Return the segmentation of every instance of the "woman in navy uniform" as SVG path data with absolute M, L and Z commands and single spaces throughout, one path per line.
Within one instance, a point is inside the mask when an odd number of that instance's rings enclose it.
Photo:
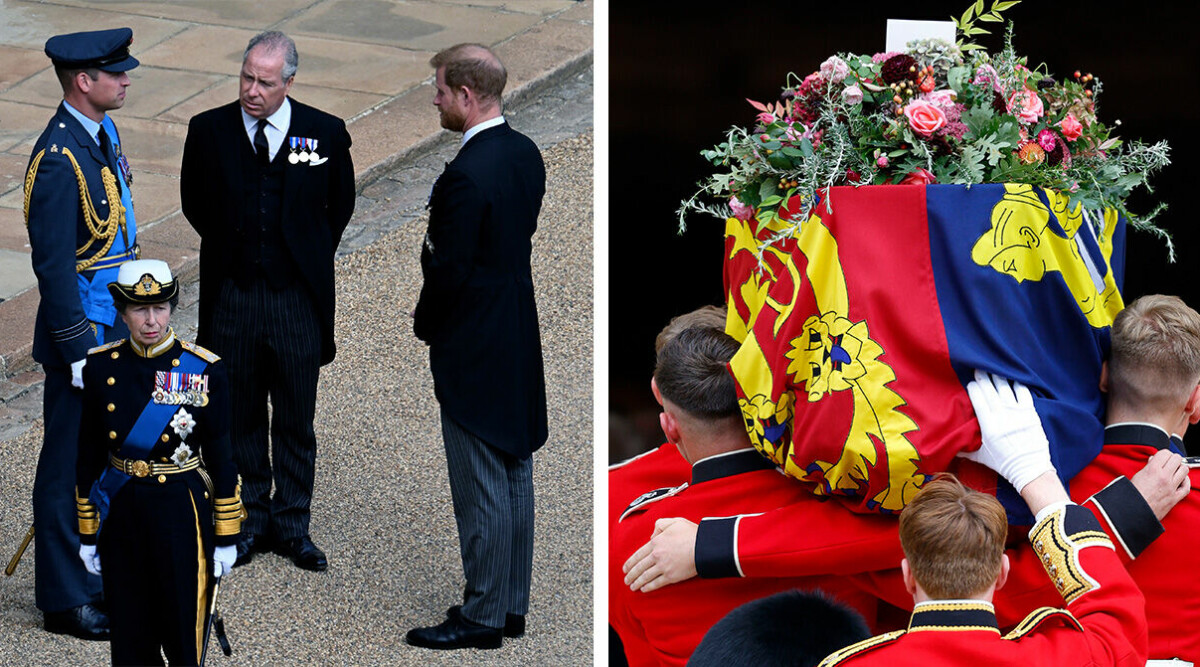
M 213 580 L 231 570 L 244 513 L 228 435 L 230 405 L 227 376 L 221 360 L 209 351 L 175 337 L 168 320 L 178 300 L 178 286 L 165 261 L 137 259 L 121 266 L 117 281 L 108 285 L 131 337 L 91 349 L 85 369 L 84 406 L 77 467 L 77 500 L 82 558 L 89 571 L 101 574 L 111 622 L 111 648 L 113 664 L 162 664 L 160 648 L 172 665 L 196 665 L 201 654 L 208 598 Z

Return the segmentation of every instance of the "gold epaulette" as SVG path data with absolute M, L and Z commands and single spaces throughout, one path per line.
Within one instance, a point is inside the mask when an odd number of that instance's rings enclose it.
M 1046 517 L 1031 529 L 1028 538 L 1051 580 L 1067 604 L 1099 586 L 1098 582 L 1084 571 L 1079 562 L 1079 550 L 1091 546 L 1114 547 L 1090 511 L 1075 505 L 1069 505 Z
M 1062 619 L 1066 624 L 1083 631 L 1083 627 L 1069 610 L 1050 607 L 1041 607 L 1030 614 L 1010 632 L 1002 638 L 1009 640 L 1016 640 L 1034 631 L 1044 622 L 1052 618 Z
M 180 342 L 183 348 L 204 360 L 210 363 L 214 363 L 220 360 L 220 357 L 214 353 L 194 343 L 180 340 Z
M 898 630 L 867 639 L 838 650 L 823 659 L 818 667 L 830 667 L 864 652 L 892 643 L 905 634 L 907 630 Z
M 86 497 L 80 497 L 76 487 L 76 497 L 77 515 L 79 527 L 79 533 L 82 535 L 96 535 L 99 529 L 99 521 L 97 507 Z
M 125 342 L 125 339 L 120 339 L 118 340 L 103 344 L 89 349 L 88 354 L 90 355 L 97 354 L 116 347 Z
M 220 536 L 239 535 L 243 521 L 247 516 L 241 498 L 241 483 L 240 475 L 232 498 L 218 498 L 213 501 L 214 513 L 215 535 Z

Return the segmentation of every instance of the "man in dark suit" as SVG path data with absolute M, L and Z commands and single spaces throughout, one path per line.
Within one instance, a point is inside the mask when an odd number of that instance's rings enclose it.
M 319 572 L 327 568 L 326 556 L 309 538 L 316 446 L 313 426 L 319 368 L 334 359 L 334 254 L 353 211 L 355 196 L 350 137 L 342 120 L 288 98 L 298 61 L 294 41 L 274 30 L 252 37 L 244 53 L 238 101 L 201 113 L 190 120 L 181 169 L 181 195 L 184 214 L 201 237 L 198 342 L 221 356 L 227 364 L 232 392 L 231 438 L 236 465 L 243 479 L 242 496 L 248 515 L 238 547 L 238 565 L 249 562 L 254 553 L 273 548 L 302 568 Z M 272 455 L 268 459 L 268 428 Z M 272 416 L 268 425 L 268 397 Z
M 63 101 L 34 146 L 26 178 L 25 207 L 33 266 L 40 294 L 32 354 L 45 370 L 43 445 L 38 463 L 33 492 L 35 534 L 36 604 L 44 613 L 44 629 L 87 639 L 108 639 L 108 618 L 96 604 L 102 598 L 100 577 L 88 574 L 77 556 L 79 541 L 75 528 L 74 462 L 82 407 L 83 370 L 89 348 L 127 334 L 107 289 L 122 263 L 138 255 L 131 191 L 132 177 L 115 125 L 106 112 L 122 107 L 130 80 L 127 72 L 140 63 L 128 53 L 133 30 L 124 28 L 54 36 L 44 45 L 63 90 Z
M 531 273 L 531 242 L 545 189 L 545 167 L 535 143 L 509 127 L 501 114 L 501 96 L 506 80 L 505 68 L 490 50 L 477 44 L 460 44 L 438 53 L 430 62 L 437 72 L 435 102 L 444 128 L 464 133 L 461 149 L 436 182 L 429 202 L 430 218 L 421 256 L 424 283 L 414 317 L 415 335 L 430 345 L 430 361 L 441 417 L 453 501 L 466 582 L 461 605 L 453 606 L 439 625 L 411 630 L 406 638 L 409 644 L 436 649 L 499 648 L 503 636 L 516 637 L 524 633 L 532 570 L 533 522 L 532 453 L 547 440 L 545 388 L 539 331 Z

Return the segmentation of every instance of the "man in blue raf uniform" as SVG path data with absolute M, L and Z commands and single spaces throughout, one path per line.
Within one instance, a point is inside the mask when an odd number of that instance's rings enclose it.
M 110 289 L 131 337 L 91 349 L 84 372 L 83 418 L 78 449 L 76 487 L 81 560 L 90 572 L 102 575 L 111 623 L 112 664 L 161 665 L 160 649 L 172 665 L 196 665 L 201 653 L 208 598 L 213 580 L 232 570 L 243 512 L 229 437 L 230 388 L 223 364 L 212 352 L 176 338 L 168 322 L 178 299 L 178 286 L 165 262 L 141 259 L 124 264 Z
M 125 334 L 106 286 L 115 279 L 120 264 L 137 256 L 136 229 L 130 190 L 132 179 L 116 128 L 106 112 L 122 107 L 130 81 L 127 71 L 140 64 L 129 52 L 133 31 L 125 28 L 54 36 L 44 45 L 63 90 L 63 101 L 34 146 L 25 181 L 24 204 L 34 270 L 41 293 L 31 354 L 45 368 L 44 411 L 45 437 L 37 469 L 33 495 L 35 532 L 36 604 L 44 613 L 45 629 L 88 639 L 106 639 L 109 622 L 95 604 L 101 598 L 100 578 L 89 576 L 75 556 L 78 547 L 72 493 L 74 451 L 78 436 L 82 374 L 88 348 Z

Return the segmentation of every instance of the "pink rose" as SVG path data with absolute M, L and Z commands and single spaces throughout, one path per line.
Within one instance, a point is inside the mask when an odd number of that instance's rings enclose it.
M 1022 123 L 1030 124 L 1034 122 L 1044 114 L 1044 108 L 1042 100 L 1031 90 L 1023 89 L 1012 94 L 1007 103 L 1008 111 L 1018 118 Z
M 900 185 L 926 185 L 936 183 L 936 179 L 933 174 L 923 168 L 918 168 L 909 173 L 900 181 Z
M 999 76 L 993 66 L 989 64 L 984 64 L 977 68 L 972 84 L 978 86 L 986 86 L 990 85 L 995 91 L 1000 91 Z
M 735 218 L 744 222 L 748 221 L 754 216 L 754 208 L 744 204 L 735 196 L 730 198 L 729 205 Z
M 823 78 L 834 83 L 839 83 L 845 79 L 850 73 L 849 67 L 843 60 L 836 56 L 831 56 L 821 64 L 819 70 Z
M 904 109 L 904 114 L 908 118 L 910 127 L 918 134 L 927 138 L 947 123 L 945 113 L 939 107 L 924 100 L 916 99 L 909 103 Z
M 845 103 L 852 106 L 860 103 L 863 98 L 863 92 L 857 85 L 849 85 L 842 92 L 842 98 Z
M 951 89 L 941 89 L 922 94 L 920 98 L 944 110 L 947 110 L 955 105 L 956 93 Z
M 876 160 L 878 167 L 883 168 L 887 168 L 889 165 L 889 158 L 885 155 L 879 155 Z
M 1037 135 L 1037 143 L 1042 149 L 1048 152 L 1054 150 L 1057 144 L 1057 140 L 1054 132 L 1048 129 L 1044 129 Z
M 774 122 L 775 122 L 777 118 L 775 114 L 768 112 L 762 112 L 756 116 L 759 122 L 764 125 L 769 125 Z
M 1077 139 L 1081 136 L 1083 129 L 1082 123 L 1075 117 L 1073 113 L 1068 113 L 1066 117 L 1058 124 L 1064 138 L 1068 141 L 1073 141 Z

